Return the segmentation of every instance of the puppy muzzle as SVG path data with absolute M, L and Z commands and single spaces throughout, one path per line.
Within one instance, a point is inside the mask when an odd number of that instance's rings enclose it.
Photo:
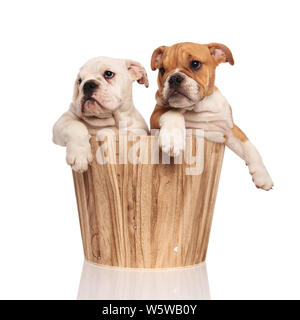
M 175 108 L 191 108 L 199 99 L 199 86 L 195 80 L 184 73 L 176 70 L 176 71 L 170 74 L 165 81 L 163 92 L 163 99 L 167 102 L 168 106 Z
M 98 94 L 97 93 L 101 85 L 94 80 L 89 80 L 87 81 L 86 81 L 82 88 L 83 93 L 83 97 L 81 101 L 81 111 L 83 116 L 88 117 L 106 118 L 111 117 L 112 113 L 108 110 L 101 104 L 97 98 Z

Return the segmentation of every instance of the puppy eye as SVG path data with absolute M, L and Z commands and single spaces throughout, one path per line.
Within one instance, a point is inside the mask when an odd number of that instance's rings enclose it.
M 159 70 L 162 76 L 165 74 L 165 70 L 162 66 Z
M 80 77 L 78 80 L 78 81 L 79 86 L 82 82 L 82 79 Z
M 193 70 L 197 70 L 201 67 L 202 63 L 201 62 L 197 60 L 194 60 L 190 62 L 190 68 Z
M 112 72 L 108 70 L 107 69 L 104 73 L 104 78 L 109 79 L 113 78 L 115 74 Z

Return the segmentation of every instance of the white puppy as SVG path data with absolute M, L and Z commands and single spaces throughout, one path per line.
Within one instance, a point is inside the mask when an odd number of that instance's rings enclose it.
M 91 135 L 96 135 L 99 130 L 104 128 L 108 128 L 115 131 L 122 125 L 122 129 L 127 129 L 129 133 L 136 134 L 147 134 L 148 130 L 146 123 L 138 111 L 134 107 L 132 99 L 132 82 L 135 81 L 148 87 L 148 81 L 146 72 L 142 65 L 135 61 L 109 58 L 105 57 L 99 57 L 90 60 L 81 68 L 74 85 L 73 101 L 70 106 L 69 110 L 60 117 L 53 127 L 53 140 L 56 144 L 67 147 L 67 162 L 75 171 L 82 172 L 88 169 L 88 165 L 92 160 L 91 148 L 89 141 Z

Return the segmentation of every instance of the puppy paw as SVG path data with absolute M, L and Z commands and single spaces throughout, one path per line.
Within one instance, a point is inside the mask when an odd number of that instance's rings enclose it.
M 185 148 L 185 139 L 186 133 L 185 128 L 170 128 L 166 126 L 162 126 L 160 130 L 159 137 L 159 144 L 162 149 L 162 151 L 168 154 L 173 157 L 180 155 L 180 154 Z
M 265 167 L 261 165 L 257 167 L 256 166 L 255 170 L 251 170 L 250 173 L 252 175 L 252 179 L 255 184 L 257 188 L 260 188 L 267 191 L 273 188 L 273 182 L 269 174 L 265 168 Z
M 87 144 L 81 145 L 73 143 L 68 143 L 67 146 L 67 154 L 66 159 L 67 163 L 71 166 L 74 171 L 81 173 L 87 170 L 88 168 L 89 162 L 90 164 L 93 158 L 91 151 L 91 148 L 89 143 Z

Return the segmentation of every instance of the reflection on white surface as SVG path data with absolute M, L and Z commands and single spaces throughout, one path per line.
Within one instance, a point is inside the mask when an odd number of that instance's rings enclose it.
M 125 299 L 199 299 L 205 300 L 210 299 L 209 285 L 207 275 L 206 264 L 204 263 L 194 267 L 160 270 L 123 269 L 98 266 L 85 261 L 83 267 L 77 299 L 84 299 L 99 300 L 114 299 L 118 300 Z

